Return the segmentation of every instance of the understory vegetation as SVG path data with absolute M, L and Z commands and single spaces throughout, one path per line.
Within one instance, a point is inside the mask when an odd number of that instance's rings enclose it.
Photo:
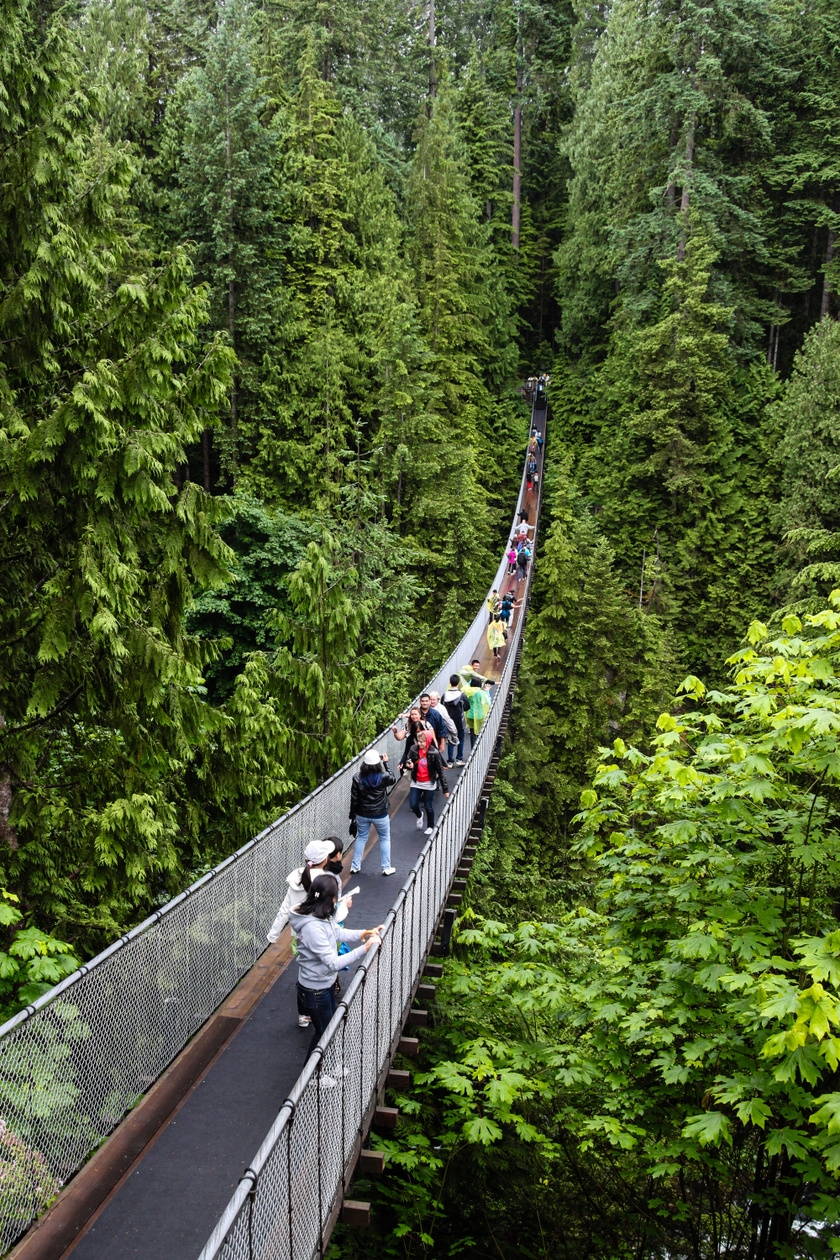
M 505 544 L 529 426 L 522 378 L 550 371 L 547 465 L 534 589 L 511 726 L 458 931 L 381 1181 L 364 1187 L 375 1207 L 371 1232 L 335 1234 L 333 1256 L 694 1260 L 822 1259 L 840 1251 L 840 759 L 840 323 L 840 41 L 836 0 L 304 0 L 7 0 L 0 46 L 0 970 L 4 1013 L 13 1013 L 229 853 L 347 760 L 419 686 L 469 623 Z

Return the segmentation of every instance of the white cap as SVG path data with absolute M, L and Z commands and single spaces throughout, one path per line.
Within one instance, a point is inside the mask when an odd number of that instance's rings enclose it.
M 305 860 L 311 864 L 318 865 L 324 861 L 332 854 L 334 846 L 333 842 L 329 840 L 318 840 L 310 842 L 306 848 L 304 854 Z
M 363 764 L 374 766 L 379 765 L 381 760 L 380 752 L 372 749 L 365 752 L 363 759 Z

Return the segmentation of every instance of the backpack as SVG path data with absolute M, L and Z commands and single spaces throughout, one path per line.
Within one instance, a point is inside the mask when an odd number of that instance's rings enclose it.
M 452 744 L 458 743 L 459 738 L 457 729 L 443 701 L 436 707 L 445 724 L 447 737 L 447 743 Z

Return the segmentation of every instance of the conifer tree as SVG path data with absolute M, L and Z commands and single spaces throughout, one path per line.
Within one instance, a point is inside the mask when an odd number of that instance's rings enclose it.
M 504 303 L 504 295 L 483 283 L 493 264 L 492 252 L 464 171 L 464 155 L 451 85 L 443 82 L 430 108 L 422 111 L 416 134 L 417 145 L 408 181 L 408 245 L 423 334 L 430 353 L 428 366 L 434 375 L 434 388 L 427 403 L 423 425 L 431 457 L 417 469 L 421 477 L 433 476 L 414 500 L 417 535 L 432 552 L 436 543 L 447 554 L 458 553 L 468 576 L 461 598 L 469 600 L 477 588 L 471 584 L 484 565 L 488 519 L 486 498 L 479 487 L 482 481 L 490 482 L 494 459 L 488 433 L 494 406 L 483 380 L 504 378 L 508 368 L 489 335 L 505 315 L 504 305 L 493 307 L 494 294 Z M 444 616 L 452 628 L 457 606 L 454 597 Z
M 828 317 L 812 329 L 794 362 L 793 371 L 782 396 L 771 410 L 774 432 L 779 444 L 780 500 L 777 508 L 780 531 L 787 536 L 786 561 L 779 581 L 783 598 L 820 595 L 827 581 L 831 582 L 835 574 L 836 542 L 834 537 L 840 529 L 836 475 L 840 459 L 840 323 Z M 808 571 L 799 576 L 803 566 Z
M 644 739 L 669 694 L 671 662 L 667 639 L 656 616 L 645 616 L 615 570 L 614 554 L 588 514 L 573 515 L 573 487 L 566 468 L 554 482 L 551 493 L 552 525 L 539 553 L 534 590 L 535 611 L 529 621 L 527 660 L 539 687 L 543 707 L 552 715 L 540 718 L 547 742 L 545 757 L 553 771 L 546 803 L 556 831 L 566 836 L 583 787 L 591 776 L 598 748 L 617 737 Z
M 363 741 L 354 716 L 359 715 L 356 701 L 363 678 L 359 653 L 361 634 L 372 614 L 371 605 L 357 597 L 357 573 L 335 538 L 325 531 L 320 542 L 310 542 L 305 556 L 289 580 L 289 593 L 293 612 L 276 614 L 275 620 L 280 634 L 291 642 L 278 648 L 278 667 L 293 689 L 295 699 L 290 708 L 296 724 L 296 754 L 301 774 L 316 768 L 315 782 L 346 762 Z
M 0 548 L 7 561 L 0 576 L 2 743 L 0 747 L 0 868 L 4 885 L 18 890 L 25 910 L 57 922 L 87 949 L 126 925 L 163 888 L 179 886 L 194 864 L 203 815 L 190 802 L 188 775 L 206 773 L 208 746 L 226 747 L 225 766 L 206 789 L 235 796 L 245 778 L 262 790 L 254 771 L 266 746 L 242 737 L 249 719 L 211 712 L 199 696 L 202 670 L 214 651 L 186 633 L 184 616 L 194 591 L 226 580 L 227 552 L 215 529 L 221 509 L 194 484 L 175 484 L 186 444 L 195 440 L 229 388 L 232 354 L 219 342 L 202 343 L 197 332 L 208 317 L 202 294 L 190 289 L 191 269 L 183 249 L 157 259 L 138 253 L 135 237 L 118 230 L 131 213 L 125 195 L 135 169 L 121 150 L 100 170 L 73 44 L 59 18 L 42 27 L 34 8 L 22 0 L 13 6 L 0 72 L 0 220 L 3 294 L 0 335 L 5 346 L 0 375 Z M 245 724 L 226 745 L 237 719 Z
M 184 118 L 169 119 L 169 129 L 182 128 L 176 189 L 171 198 L 171 230 L 178 239 L 194 239 L 197 276 L 209 285 L 213 328 L 225 330 L 239 362 L 229 395 L 229 431 L 222 441 L 225 470 L 235 479 L 240 457 L 240 415 L 254 415 L 259 397 L 263 359 L 270 353 L 277 312 L 277 276 L 275 268 L 277 220 L 276 186 L 273 169 L 276 140 L 274 128 L 265 115 L 267 102 L 257 66 L 257 50 L 252 38 L 249 0 L 219 0 L 216 25 L 208 40 L 204 65 L 194 70 L 181 87 L 180 106 Z M 205 454 L 204 487 L 210 489 L 209 461 Z

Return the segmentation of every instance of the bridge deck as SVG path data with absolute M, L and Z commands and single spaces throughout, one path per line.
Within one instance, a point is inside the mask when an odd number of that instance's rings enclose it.
M 67 1250 L 74 1260 L 191 1260 L 198 1255 L 304 1065 L 311 1032 L 296 1028 L 295 986 L 297 967 L 287 965 L 232 1037 Z M 383 920 L 426 841 L 407 805 L 407 783 L 403 779 L 392 795 L 392 861 L 398 873 L 390 878 L 381 877 L 377 840 L 369 843 L 360 875 L 351 877 L 361 890 L 347 919 L 348 926 L 369 926 Z M 494 661 L 484 638 L 475 651 L 487 676 L 497 677 L 504 660 Z M 525 499 L 532 521 L 537 497 L 533 490 Z M 346 818 L 336 819 L 335 830 L 346 835 Z M 349 880 L 350 855 L 348 851 L 343 878 Z M 443 799 L 436 793 L 436 811 L 439 815 Z M 448 773 L 453 785 L 459 770 Z M 343 989 L 350 975 L 341 972 Z

